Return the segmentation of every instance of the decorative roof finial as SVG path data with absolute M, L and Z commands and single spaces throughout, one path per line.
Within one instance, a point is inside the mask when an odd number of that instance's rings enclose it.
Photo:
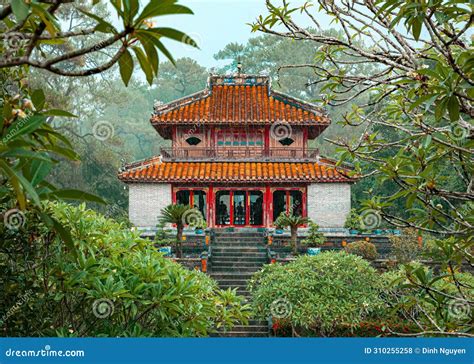
M 242 70 L 242 63 L 240 59 L 240 58 L 239 56 L 237 63 L 237 71 L 239 75 L 241 74 Z

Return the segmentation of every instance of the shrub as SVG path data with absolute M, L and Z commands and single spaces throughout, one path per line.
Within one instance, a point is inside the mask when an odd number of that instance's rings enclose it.
M 1 287 L 0 312 L 8 312 L 28 292 L 28 299 L 9 317 L 0 324 L 1 336 L 158 336 L 207 336 L 220 326 L 230 327 L 237 322 L 246 322 L 249 311 L 243 300 L 232 291 L 221 291 L 214 280 L 199 271 L 191 271 L 164 257 L 154 247 L 152 242 L 139 238 L 138 234 L 127 229 L 117 223 L 81 206 L 75 207 L 64 204 L 54 204 L 49 207 L 50 211 L 73 236 L 73 245 L 66 246 L 63 241 L 53 234 L 43 225 L 28 215 L 25 220 L 28 225 L 18 232 L 10 232 L 2 242 L 0 256 L 0 283 Z
M 319 247 L 323 245 L 325 241 L 325 237 L 324 234 L 319 231 L 319 225 L 311 221 L 309 221 L 309 223 L 308 236 L 302 241 L 302 245 L 309 247 Z
M 365 259 L 370 260 L 374 260 L 376 259 L 378 255 L 377 250 L 374 244 L 366 241 L 354 241 L 356 242 L 349 243 L 345 248 L 346 253 L 357 255 Z
M 362 230 L 360 217 L 356 209 L 351 209 L 349 214 L 346 219 L 344 226 L 344 228 L 353 230 L 357 230 L 361 231 Z
M 366 318 L 382 304 L 379 294 L 378 275 L 368 262 L 357 256 L 341 252 L 323 252 L 316 256 L 302 256 L 287 265 L 275 264 L 265 266 L 261 271 L 255 274 L 249 283 L 253 307 L 257 317 L 264 319 L 270 316 L 277 320 L 280 327 L 290 327 L 295 335 L 313 335 L 322 336 L 331 335 L 338 325 L 348 325 L 354 327 Z
M 472 331 L 472 323 L 474 315 L 470 302 L 474 302 L 474 276 L 470 273 L 448 272 L 441 276 L 434 277 L 432 271 L 420 263 L 416 262 L 402 266 L 396 270 L 387 272 L 382 275 L 382 283 L 385 287 L 383 297 L 387 308 L 385 313 L 392 321 L 409 318 L 423 327 L 431 325 L 435 320 L 442 323 L 442 331 L 452 331 L 467 332 Z M 429 292 L 421 288 L 407 277 L 413 274 L 426 283 L 431 282 L 434 290 Z M 414 332 L 424 330 L 418 328 Z
M 402 230 L 401 235 L 396 235 L 390 236 L 391 248 L 391 252 L 394 258 L 400 263 L 405 263 L 413 261 L 418 260 L 422 257 L 423 253 L 423 247 L 419 245 L 418 237 L 419 235 L 416 229 L 411 228 L 407 228 Z

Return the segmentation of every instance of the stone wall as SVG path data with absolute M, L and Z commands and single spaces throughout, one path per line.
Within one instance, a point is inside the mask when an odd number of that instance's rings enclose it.
M 129 189 L 129 218 L 132 224 L 141 228 L 151 228 L 157 225 L 157 219 L 162 208 L 172 203 L 171 185 L 169 184 L 136 183 L 128 185 Z
M 322 228 L 343 227 L 347 216 L 350 212 L 351 206 L 351 185 L 347 183 L 318 183 L 308 185 L 307 193 L 308 201 L 307 212 L 308 210 L 308 216 Z

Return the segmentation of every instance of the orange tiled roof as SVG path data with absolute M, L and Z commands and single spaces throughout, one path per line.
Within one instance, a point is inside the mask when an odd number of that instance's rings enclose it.
M 208 83 L 208 88 L 203 91 L 168 104 L 155 106 L 155 111 L 151 119 L 152 124 L 158 127 L 172 124 L 189 123 L 217 123 L 221 124 L 232 123 L 269 124 L 280 121 L 293 124 L 326 126 L 330 124 L 330 120 L 323 110 L 312 104 L 304 102 L 278 92 L 271 90 L 269 76 L 234 75 L 229 77 L 217 76 L 210 76 Z
M 352 178 L 348 177 L 345 169 L 336 168 L 334 164 L 322 162 L 205 162 L 162 162 L 158 157 L 147 161 L 127 166 L 119 175 L 119 179 L 126 182 L 206 182 L 223 183 L 234 182 L 238 183 L 249 182 L 305 182 L 309 183 L 316 182 L 353 182 Z

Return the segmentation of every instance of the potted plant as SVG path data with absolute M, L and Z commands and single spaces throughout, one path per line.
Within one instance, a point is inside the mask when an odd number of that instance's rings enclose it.
M 308 237 L 302 241 L 303 245 L 308 247 L 307 250 L 307 254 L 312 256 L 313 255 L 318 255 L 321 251 L 321 247 L 325 241 L 324 233 L 323 235 L 319 230 L 319 225 L 311 221 L 309 222 Z
M 283 234 L 284 232 L 284 227 L 280 225 L 278 225 L 278 218 L 275 222 L 275 234 Z
M 275 222 L 275 226 L 279 228 L 284 228 L 289 227 L 291 234 L 291 243 L 294 255 L 298 254 L 298 248 L 297 231 L 299 227 L 307 223 L 308 223 L 309 219 L 305 217 L 287 214 L 282 212 L 278 217 Z
M 356 209 L 351 209 L 350 214 L 348 215 L 344 225 L 345 229 L 349 229 L 349 233 L 352 235 L 357 235 L 361 230 L 361 221 Z
M 205 220 L 203 219 L 193 225 L 195 228 L 195 233 L 198 234 L 203 234 L 205 229 L 207 228 L 207 224 Z
M 182 257 L 182 251 L 183 231 L 185 226 L 191 225 L 198 213 L 201 215 L 199 211 L 187 205 L 176 204 L 176 205 L 171 204 L 167 206 L 161 210 L 161 214 L 158 219 L 159 223 L 164 225 L 169 223 L 170 224 L 175 224 L 177 229 L 176 238 L 176 242 L 177 248 L 176 250 L 178 259 Z
M 156 247 L 157 247 L 160 252 L 164 253 L 165 256 L 171 256 L 172 251 L 173 239 L 171 239 L 167 237 L 167 233 L 165 229 L 165 224 L 160 222 L 157 226 L 157 232 L 156 230 L 154 242 Z

